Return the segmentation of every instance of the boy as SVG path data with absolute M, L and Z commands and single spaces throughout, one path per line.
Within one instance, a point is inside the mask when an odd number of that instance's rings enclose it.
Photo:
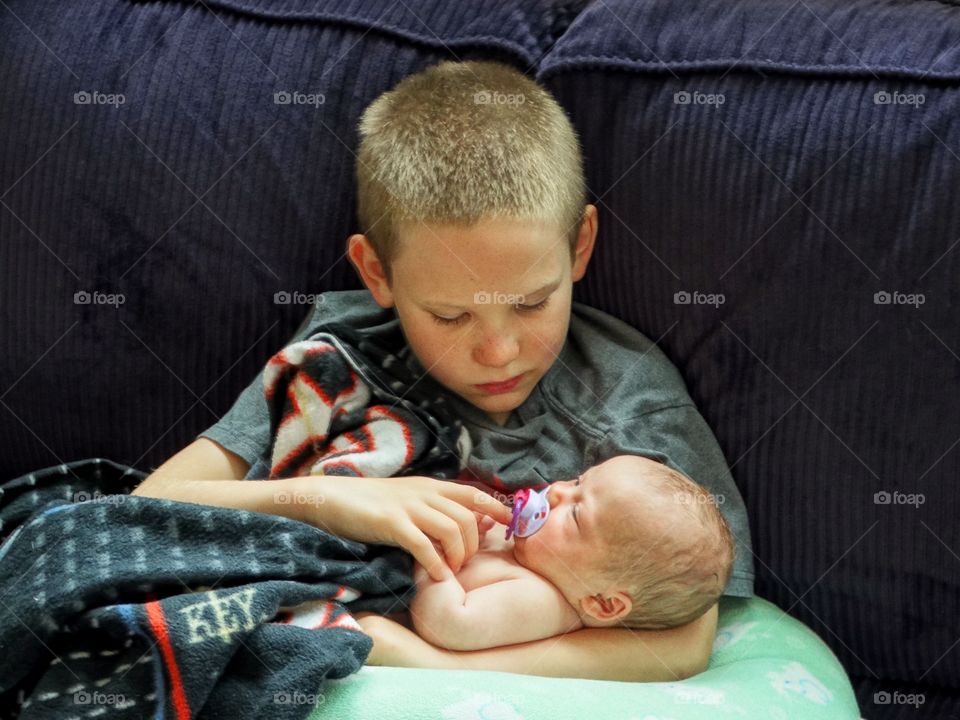
M 458 573 L 438 582 L 431 579 L 422 566 L 415 565 L 417 593 L 409 608 L 413 627 L 427 642 L 451 650 L 474 650 L 542 639 L 581 628 L 622 626 L 640 629 L 666 629 L 691 622 L 712 607 L 722 593 L 730 573 L 733 556 L 732 538 L 713 498 L 698 485 L 658 462 L 630 455 L 614 457 L 586 471 L 579 479 L 551 484 L 546 495 L 549 508 L 545 523 L 530 536 L 505 540 L 505 526 L 495 524 L 487 530 L 479 551 Z
M 572 283 L 584 277 L 597 235 L 597 209 L 587 204 L 580 151 L 570 122 L 548 92 L 513 69 L 492 62 L 443 63 L 407 78 L 368 107 L 361 121 L 358 160 L 358 214 L 364 233 L 349 237 L 347 252 L 367 290 L 325 293 L 291 342 L 307 337 L 325 322 L 343 322 L 373 335 L 399 325 L 427 380 L 442 385 L 471 435 L 470 476 L 504 491 L 530 484 L 531 473 L 541 479 L 575 476 L 602 459 L 625 454 L 650 456 L 684 473 L 727 500 L 722 508 L 738 547 L 727 594 L 751 596 L 753 578 L 748 526 L 744 507 L 716 441 L 690 399 L 678 372 L 652 342 L 621 321 L 572 301 Z M 146 479 L 136 493 L 289 515 L 350 539 L 403 546 L 439 581 L 445 566 L 433 542 L 438 542 L 454 572 L 477 551 L 479 538 L 474 510 L 506 525 L 510 511 L 468 487 L 428 478 L 370 478 L 302 477 L 273 481 L 240 478 L 269 451 L 270 431 L 261 372 L 222 419 Z M 715 607 L 690 624 L 664 631 L 586 628 L 550 640 L 466 653 L 456 665 L 546 675 L 632 680 L 672 680 L 706 668 L 718 614 Z M 374 656 L 414 660 L 404 647 L 375 639 Z M 281 493 L 304 501 L 280 505 L 274 499 Z M 451 661 L 449 654 L 428 659 L 431 664 Z M 379 628 L 405 629 L 385 619 Z

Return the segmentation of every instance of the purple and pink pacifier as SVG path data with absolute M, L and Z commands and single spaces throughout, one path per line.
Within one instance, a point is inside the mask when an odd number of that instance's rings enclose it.
M 512 534 L 522 538 L 528 537 L 534 534 L 544 525 L 550 512 L 550 508 L 547 496 L 550 488 L 548 487 L 540 491 L 534 491 L 527 489 L 518 490 L 514 494 L 514 501 L 511 521 L 506 531 L 505 539 L 509 540 Z

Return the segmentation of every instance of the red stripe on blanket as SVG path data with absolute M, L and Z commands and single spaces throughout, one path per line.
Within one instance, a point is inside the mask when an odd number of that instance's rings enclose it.
M 390 418 L 400 426 L 402 430 L 406 450 L 403 465 L 408 465 L 412 460 L 414 453 L 413 443 L 411 437 L 410 429 L 406 422 L 401 417 L 382 406 L 375 406 L 369 410 L 378 410 L 381 414 Z M 368 410 L 367 418 L 369 421 L 371 413 Z
M 302 411 L 294 388 L 294 384 L 292 381 L 287 387 L 287 398 L 293 408 L 288 414 L 281 425 L 285 423 L 289 418 L 295 415 L 302 415 Z
M 317 629 L 325 627 L 329 624 L 333 609 L 333 604 L 329 602 L 326 602 L 323 608 L 323 613 L 319 622 L 313 629 Z
M 287 380 L 287 397 L 292 407 L 286 411 L 285 415 L 281 420 L 277 432 L 283 431 L 286 425 L 295 417 L 302 416 L 303 412 L 293 390 L 294 382 L 301 382 L 312 390 L 326 406 L 332 408 L 330 422 L 347 411 L 342 407 L 335 407 L 335 403 L 344 395 L 354 392 L 356 388 L 356 375 L 352 376 L 353 382 L 350 387 L 339 392 L 336 397 L 331 397 L 321 385 L 306 373 L 299 370 L 292 379 Z M 272 395 L 275 386 L 268 387 L 268 401 Z
M 328 406 L 332 407 L 337 399 L 344 394 L 343 391 L 337 393 L 337 397 L 332 398 L 321 385 L 318 384 L 316 380 L 309 375 L 303 372 L 298 375 L 298 379 L 312 389 L 316 395 L 320 397 L 323 402 Z
M 281 477 L 288 477 L 296 475 L 301 475 L 304 468 L 309 468 L 315 461 L 315 454 L 313 450 L 314 443 L 324 441 L 327 437 L 323 435 L 317 435 L 308 438 L 296 446 L 281 460 L 271 469 L 270 479 Z
M 328 626 L 343 629 L 355 630 L 363 632 L 359 624 L 349 613 L 345 612 L 336 619 Z
M 157 639 L 167 669 L 171 687 L 172 702 L 177 720 L 189 720 L 191 713 L 182 682 L 180 673 L 170 640 L 162 608 L 156 600 L 145 605 L 146 612 L 151 630 Z
M 289 382 L 289 378 L 295 374 L 296 370 L 295 368 L 291 368 L 282 371 L 280 375 L 273 380 L 266 388 L 266 397 L 268 402 L 272 401 L 277 387 Z

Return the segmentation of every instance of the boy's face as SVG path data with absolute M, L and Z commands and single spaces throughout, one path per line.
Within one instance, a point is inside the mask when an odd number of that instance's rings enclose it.
M 470 227 L 428 224 L 410 225 L 401 233 L 400 248 L 392 266 L 392 282 L 388 286 L 365 236 L 352 236 L 348 252 L 380 306 L 395 307 L 408 343 L 422 365 L 438 381 L 503 425 L 512 410 L 520 406 L 557 358 L 565 342 L 570 316 L 572 283 L 584 275 L 596 233 L 595 209 L 588 205 L 589 223 L 584 223 L 576 257 L 571 265 L 567 229 L 543 222 L 496 218 L 483 220 Z
M 552 483 L 548 497 L 551 510 L 546 522 L 540 530 L 526 538 L 515 538 L 514 555 L 520 564 L 550 580 L 576 608 L 580 598 L 609 590 L 597 573 L 599 562 L 608 552 L 617 552 L 616 543 L 609 538 L 610 523 L 627 515 L 630 522 L 650 524 L 651 537 L 656 537 L 658 531 L 652 527 L 657 501 L 644 492 L 647 485 L 642 478 L 645 473 L 651 472 L 654 461 L 634 456 L 617 456 L 586 470 L 579 479 Z

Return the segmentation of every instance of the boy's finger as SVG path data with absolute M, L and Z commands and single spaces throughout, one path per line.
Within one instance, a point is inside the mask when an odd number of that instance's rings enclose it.
M 463 554 L 459 566 L 452 562 L 450 563 L 455 571 L 469 560 L 479 549 L 479 538 L 477 514 L 455 501 L 443 496 L 439 496 L 429 502 L 430 506 L 454 521 L 459 529 L 463 550 Z
M 512 518 L 512 509 L 487 493 L 468 486 L 462 486 L 452 485 L 458 493 L 453 499 L 471 509 L 491 517 L 496 521 L 508 525 Z
M 459 572 L 469 557 L 468 552 L 468 543 L 462 526 L 458 523 L 454 522 L 453 526 L 449 528 L 445 527 L 439 539 L 443 547 L 443 552 L 449 567 L 454 573 Z M 443 516 L 443 522 L 449 521 L 449 516 Z M 476 536 L 476 526 L 473 524 L 473 531 Z M 480 542 L 476 540 L 476 546 Z
M 396 542 L 413 555 L 414 559 L 424 567 L 432 579 L 436 581 L 442 581 L 450 571 L 446 563 L 429 537 L 422 532 L 416 525 L 411 523 L 402 529 Z
M 455 517 L 458 512 L 466 515 L 472 522 L 472 517 L 462 507 L 438 497 L 437 501 L 423 508 L 413 520 L 427 535 L 438 541 L 441 545 L 449 566 L 454 572 L 458 572 L 466 560 L 466 543 L 463 526 Z M 477 533 L 475 523 L 470 522 L 473 526 L 473 532 Z

